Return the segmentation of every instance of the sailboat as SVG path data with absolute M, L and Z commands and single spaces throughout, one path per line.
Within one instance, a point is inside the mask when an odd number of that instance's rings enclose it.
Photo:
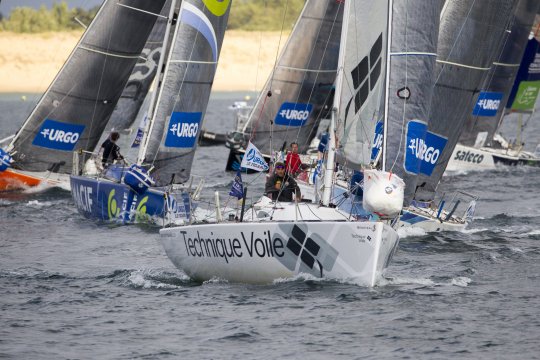
M 153 92 L 148 111 L 148 119 L 143 134 L 136 164 L 130 166 L 114 165 L 107 168 L 103 174 L 80 174 L 81 166 L 71 175 L 72 194 L 79 212 L 88 218 L 125 223 L 148 222 L 161 225 L 169 223 L 182 224 L 188 220 L 193 207 L 192 201 L 202 184 L 192 191 L 185 184 L 189 181 L 193 158 L 207 105 L 228 19 L 230 1 L 216 3 L 198 0 L 184 0 L 180 3 L 173 0 L 167 18 L 167 26 L 164 36 L 165 42 L 157 68 L 163 69 L 156 84 L 158 88 Z M 75 161 L 81 165 L 87 161 L 83 158 Z
M 437 52 L 436 82 L 433 92 L 426 139 L 419 147 L 424 149 L 424 159 L 429 160 L 429 167 L 420 168 L 420 174 L 414 192 L 414 197 L 409 206 L 404 209 L 404 215 L 401 219 L 402 226 L 414 226 L 421 227 L 428 231 L 457 230 L 464 229 L 472 218 L 476 205 L 477 197 L 464 191 L 449 195 L 437 195 L 437 188 L 462 131 L 478 88 L 483 84 L 500 49 L 500 44 L 512 16 L 514 1 L 506 0 L 468 0 L 458 2 L 446 1 L 442 10 Z
M 152 1 L 132 0 L 113 1 L 109 0 L 104 3 L 53 81 L 22 126 L 12 139 L 6 150 L 12 158 L 10 168 L 0 173 L 0 191 L 12 190 L 41 185 L 57 186 L 69 190 L 69 175 L 72 171 L 72 151 L 91 151 L 96 145 L 103 129 L 115 107 L 153 27 L 156 17 L 151 14 L 160 12 L 165 0 Z
M 346 126 L 352 136 L 340 138 L 342 155 L 361 164 L 369 165 L 369 156 L 358 157 L 357 149 L 365 149 L 371 155 L 371 136 L 365 128 L 373 130 L 376 122 L 371 114 L 383 112 L 385 100 L 380 101 L 384 93 L 387 56 L 388 21 L 392 2 L 354 1 L 341 2 L 312 0 L 306 2 L 301 16 L 314 19 L 321 18 L 320 4 L 343 7 L 343 26 L 341 31 L 335 92 L 332 103 L 327 162 L 324 171 L 324 192 L 321 204 L 274 201 L 265 196 L 241 213 L 237 222 L 232 216 L 226 221 L 216 218 L 215 223 L 193 221 L 190 225 L 160 229 L 161 240 L 167 254 L 173 263 L 193 278 L 199 280 L 219 278 L 235 282 L 264 283 L 301 274 L 332 279 L 350 280 L 363 285 L 374 286 L 389 263 L 397 247 L 399 238 L 392 226 L 401 209 L 403 198 L 403 181 L 396 176 L 383 171 L 371 170 L 366 173 L 367 198 L 373 199 L 371 211 L 380 213 L 382 218 L 360 221 L 335 206 L 332 199 L 337 134 Z M 250 161 L 264 168 L 261 152 L 252 151 L 242 160 L 246 164 Z M 350 107 L 345 106 L 352 100 L 359 99 Z M 366 87 L 362 84 L 367 84 L 368 93 L 359 92 Z M 362 72 L 364 64 L 372 71 Z M 216 202 L 218 213 L 220 207 Z
M 250 140 L 265 156 L 268 161 L 273 151 L 294 142 L 298 143 L 300 153 L 305 152 L 316 134 L 320 120 L 329 117 L 332 101 L 337 70 L 337 57 L 342 26 L 343 8 L 338 2 L 330 3 L 325 1 L 311 2 L 308 10 L 301 13 L 276 64 L 250 113 L 248 120 L 243 124 L 242 128 L 229 134 L 226 145 L 231 150 L 225 170 L 236 171 L 243 158 L 247 144 Z
M 540 64 L 539 44 L 531 29 L 535 17 L 540 7 L 540 2 L 532 0 L 520 0 L 515 8 L 513 23 L 509 33 L 505 39 L 500 58 L 494 63 L 486 85 L 477 97 L 474 108 L 468 117 L 464 130 L 448 164 L 447 171 L 461 171 L 468 170 L 479 171 L 496 169 L 496 164 L 509 165 L 519 165 L 540 166 L 540 156 L 524 150 L 520 135 L 522 130 L 523 115 L 528 115 L 528 121 L 532 116 L 540 87 L 540 75 L 536 70 Z M 498 132 L 504 118 L 509 119 L 508 115 L 518 113 L 518 132 L 514 145 L 504 138 Z

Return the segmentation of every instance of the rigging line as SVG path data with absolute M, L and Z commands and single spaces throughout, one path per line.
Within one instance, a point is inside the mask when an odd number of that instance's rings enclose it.
M 259 69 L 261 62 L 262 42 L 263 35 L 261 30 L 259 34 L 259 46 L 257 58 L 256 71 L 255 82 L 253 91 L 256 92 L 258 91 L 258 83 Z M 267 9 L 267 4 L 269 3 L 265 0 L 264 5 L 265 9 Z
M 92 134 L 92 131 L 94 126 L 94 122 L 97 110 L 98 100 L 100 97 L 101 88 L 103 84 L 104 78 L 105 70 L 107 66 L 108 56 L 105 56 L 102 68 L 97 91 L 96 100 L 95 100 L 91 118 L 88 134 Z M 113 33 L 114 32 L 110 31 L 106 50 L 110 50 L 112 38 Z M 85 148 L 87 148 L 91 137 L 89 135 L 86 141 Z M 118 16 L 115 16 L 115 21 L 118 21 Z M 97 147 L 100 144 L 96 144 Z M 106 122 L 105 125 L 106 127 Z M 99 143 L 99 138 L 98 141 Z
M 504 51 L 511 35 L 511 29 L 514 24 L 516 19 L 514 15 L 508 21 L 505 27 L 505 31 L 504 42 L 500 45 L 497 60 L 501 60 L 503 56 Z M 489 80 L 485 81 L 486 85 L 485 88 L 488 89 L 492 83 L 496 72 L 495 68 L 491 68 L 489 74 Z M 479 114 L 475 114 L 472 123 L 472 131 L 476 130 L 476 125 L 480 116 Z M 504 64 L 500 62 L 492 62 L 493 65 L 498 66 L 508 66 L 513 64 Z M 512 14 L 515 14 L 518 4 L 516 1 L 512 10 Z M 502 113 L 501 118 L 502 120 L 503 115 Z M 516 65 L 519 67 L 519 64 Z
M 315 81 L 313 83 L 310 94 L 308 98 L 308 103 L 310 102 L 313 96 L 314 90 L 320 73 L 325 72 L 336 72 L 333 70 L 321 70 L 323 62 L 323 57 L 327 52 L 330 40 L 332 36 L 337 19 L 339 13 L 342 5 L 343 4 L 339 3 L 338 8 L 334 16 L 331 27 L 326 40 L 324 49 L 319 64 L 318 68 L 316 71 Z M 316 121 L 314 121 L 311 129 L 306 139 L 306 143 L 310 137 L 312 132 L 315 127 Z M 313 57 L 314 52 L 316 46 L 314 46 L 311 53 L 310 58 L 310 62 Z M 322 20 L 317 34 L 320 34 L 323 24 Z M 300 134 L 301 127 L 297 130 L 297 142 Z M 328 2 L 325 13 L 326 14 L 330 5 Z M 304 77 L 304 81 L 307 76 L 307 72 Z M 326 18 L 323 14 L 323 20 Z M 323 104 L 323 106 L 326 102 L 326 99 Z M 320 113 L 317 115 L 320 116 Z M 331 93 L 331 89 L 329 93 Z M 302 144 L 305 146 L 306 144 Z
M 102 54 L 108 57 L 108 56 L 120 58 L 133 59 L 138 59 L 147 60 L 144 58 L 139 55 L 124 55 L 109 53 L 111 52 L 102 51 L 84 46 L 80 45 L 79 48 L 91 52 Z
M 261 118 L 264 107 L 266 103 L 267 97 L 271 94 L 272 86 L 274 80 L 275 72 L 277 66 L 280 47 L 283 34 L 285 19 L 287 12 L 288 8 L 289 0 L 287 0 L 285 8 L 283 15 L 280 34 L 278 44 L 276 51 L 276 55 L 274 64 L 269 83 L 268 89 L 269 89 L 264 101 L 255 126 L 253 127 L 252 134 L 250 140 L 254 138 L 255 131 L 258 124 Z M 271 152 L 273 148 L 272 146 L 273 132 L 273 120 L 271 120 L 271 125 L 270 146 Z
M 123 7 L 140 12 L 152 15 L 157 17 L 161 17 L 167 19 L 167 16 L 162 15 L 158 13 L 155 13 L 138 8 L 126 5 L 119 2 L 118 1 L 116 5 Z
M 473 0 L 473 2 L 470 7 L 465 18 L 457 35 L 448 54 L 447 58 L 450 58 L 450 56 L 454 50 L 457 44 L 457 43 L 461 36 L 465 26 L 465 24 L 469 18 L 471 14 L 473 8 L 477 0 Z M 438 83 L 441 76 L 445 69 L 447 64 L 452 65 L 461 66 L 461 64 L 453 63 L 441 60 L 437 60 L 438 63 L 442 63 L 443 64 L 442 68 L 437 77 L 437 78 L 434 83 L 434 86 Z M 443 11 L 446 11 L 446 2 L 443 9 Z M 468 66 L 464 65 L 462 66 L 468 68 Z M 442 13 L 441 11 L 441 21 L 442 19 Z M 485 70 L 480 68 L 479 70 Z
M 402 117 L 401 132 L 399 144 L 397 153 L 394 159 L 394 161 L 390 169 L 392 173 L 394 172 L 394 168 L 398 161 L 399 157 L 401 153 L 403 141 L 405 134 L 406 110 L 408 99 L 404 99 L 403 106 Z M 405 88 L 408 84 L 408 54 L 410 54 L 408 50 L 408 31 L 407 33 L 408 25 L 408 7 L 406 4 L 405 19 L 405 27 L 404 34 L 405 42 L 404 40 L 405 48 Z M 424 52 L 426 53 L 417 53 L 420 54 L 430 55 L 434 53 L 430 53 Z M 390 63 L 386 66 L 390 66 L 391 62 L 390 58 Z M 383 156 L 387 156 L 384 153 Z M 407 5 L 409 1 L 407 0 Z
M 327 3 L 325 12 L 320 20 L 319 18 L 319 25 L 317 30 L 317 34 L 315 38 L 318 39 L 321 33 L 322 29 L 323 21 L 330 5 L 331 4 Z M 307 103 L 310 103 L 317 81 L 319 73 L 316 73 L 315 77 L 315 81 L 313 81 L 309 96 L 308 95 Z M 309 65 L 313 58 L 316 47 L 315 43 L 311 48 L 310 54 L 307 60 L 307 64 Z M 319 63 L 318 70 L 321 70 L 323 57 L 326 51 L 327 45 L 329 41 L 329 37 L 332 35 L 330 31 L 324 50 Z M 306 83 L 307 79 L 308 72 L 304 70 L 303 78 L 299 89 L 303 88 L 304 84 Z M 295 141 L 298 143 L 299 138 L 302 127 L 300 126 L 296 132 L 296 136 Z M 296 103 L 299 103 L 301 91 L 298 91 L 296 98 Z M 286 133 L 289 131 L 290 127 L 290 121 L 286 129 Z

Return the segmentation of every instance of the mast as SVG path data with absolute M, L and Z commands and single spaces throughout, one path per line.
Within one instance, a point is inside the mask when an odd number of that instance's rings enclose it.
M 342 26 L 338 60 L 336 82 L 333 105 L 329 130 L 327 161 L 324 177 L 324 188 L 322 200 L 323 205 L 327 206 L 330 204 L 335 163 L 336 133 L 335 123 L 341 99 L 341 91 L 339 91 L 343 85 L 345 54 L 345 47 L 347 36 L 351 2 L 346 0 L 344 4 Z
M 170 38 L 169 36 L 173 21 L 176 4 L 176 0 L 172 0 L 167 25 L 164 36 L 163 48 L 159 59 L 158 66 L 157 82 L 156 82 L 154 90 L 152 94 L 147 116 L 150 120 L 146 122 L 142 141 L 143 145 L 139 150 L 137 160 L 137 164 L 140 165 L 143 163 L 148 145 L 149 135 L 152 131 L 154 119 L 154 112 L 157 98 L 157 94 L 159 91 L 160 85 L 163 80 L 164 69 L 163 67 L 164 59 L 167 54 L 167 48 L 170 42 Z
M 385 97 L 383 125 L 383 142 L 381 151 L 382 155 L 382 163 L 381 170 L 386 172 L 386 148 L 387 144 L 388 122 L 389 100 L 390 78 L 390 62 L 391 50 L 392 28 L 392 22 L 393 0 L 388 0 L 388 7 L 387 30 L 387 39 L 386 64 L 385 75 Z

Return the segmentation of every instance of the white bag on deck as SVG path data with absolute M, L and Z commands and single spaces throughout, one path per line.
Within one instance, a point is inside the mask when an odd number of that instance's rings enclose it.
M 403 207 L 404 195 L 404 190 L 405 184 L 403 180 L 396 175 L 391 173 L 378 170 L 364 170 L 363 206 L 365 210 L 384 216 L 394 216 L 399 214 Z

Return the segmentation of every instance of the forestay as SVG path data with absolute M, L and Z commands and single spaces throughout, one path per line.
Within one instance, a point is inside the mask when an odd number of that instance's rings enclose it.
M 116 106 L 97 145 L 99 147 L 104 140 L 108 137 L 111 131 L 118 131 L 121 135 L 117 143 L 124 152 L 128 149 L 134 139 L 134 134 L 130 133 L 136 125 L 135 120 L 143 117 L 145 114 L 139 114 L 139 110 L 145 113 L 142 107 L 149 92 L 150 87 L 156 75 L 159 59 L 163 48 L 164 36 L 171 5 L 171 0 L 167 0 L 163 8 L 145 45 L 141 55 L 131 74 Z
M 353 168 L 369 164 L 371 160 L 372 143 L 376 125 L 383 118 L 384 106 L 384 94 L 386 61 L 388 10 L 388 1 L 378 1 L 360 0 L 358 1 L 345 1 L 341 46 L 340 62 L 338 66 L 339 71 L 334 102 L 337 112 L 337 125 L 336 130 L 339 147 L 338 157 L 343 158 L 346 166 Z
M 262 153 L 269 154 L 286 143 L 298 142 L 300 152 L 305 151 L 316 132 L 319 121 L 327 115 L 332 103 L 333 86 L 335 82 L 343 13 L 343 2 L 332 0 L 308 0 L 272 72 L 259 97 L 247 123 L 251 128 L 252 141 Z M 272 95 L 268 97 L 269 90 Z
M 94 149 L 138 59 L 165 1 L 161 0 L 148 1 L 142 0 L 106 0 L 59 73 L 56 77 L 11 143 L 9 149 L 14 154 L 15 166 L 21 169 L 32 171 L 45 171 L 49 169 L 63 173 L 70 173 L 72 166 L 72 151 L 79 149 L 86 150 Z
M 386 142 L 386 164 L 388 169 L 403 179 L 406 183 L 405 194 L 405 206 L 408 206 L 414 194 L 418 174 L 433 166 L 437 159 L 437 154 L 424 146 L 429 120 L 429 115 L 433 89 L 435 82 L 435 68 L 440 15 L 443 0 L 430 1 L 420 0 L 393 0 L 390 64 L 390 72 Z M 383 142 L 375 140 L 375 147 Z M 376 137 L 383 137 L 380 132 Z
M 231 0 L 219 1 L 184 0 L 181 6 L 177 24 L 174 30 L 172 45 L 167 58 L 165 71 L 157 99 L 157 103 L 151 117 L 151 126 L 138 159 L 144 159 L 144 164 L 155 166 L 153 173 L 157 186 L 184 182 L 189 178 L 198 136 L 201 127 L 208 102 L 229 13 Z
M 514 0 L 464 0 L 460 1 L 446 1 L 441 16 L 438 45 L 438 57 L 436 69 L 436 85 L 434 89 L 428 130 L 432 135 L 425 145 L 441 152 L 436 163 L 427 175 L 422 174 L 419 180 L 420 187 L 415 195 L 418 200 L 432 200 L 438 184 L 445 170 L 463 128 L 464 123 L 471 111 L 474 97 L 488 73 L 499 49 L 500 41 L 507 27 L 513 8 Z
M 475 145 L 479 133 L 487 133 L 485 145 L 490 145 L 493 138 L 502 121 L 505 106 L 507 102 L 522 59 L 536 14 L 540 7 L 540 0 L 518 0 L 511 20 L 510 31 L 504 34 L 502 38 L 502 50 L 493 63 L 484 85 L 475 98 L 475 106 L 469 114 L 460 138 L 460 143 L 469 146 Z

